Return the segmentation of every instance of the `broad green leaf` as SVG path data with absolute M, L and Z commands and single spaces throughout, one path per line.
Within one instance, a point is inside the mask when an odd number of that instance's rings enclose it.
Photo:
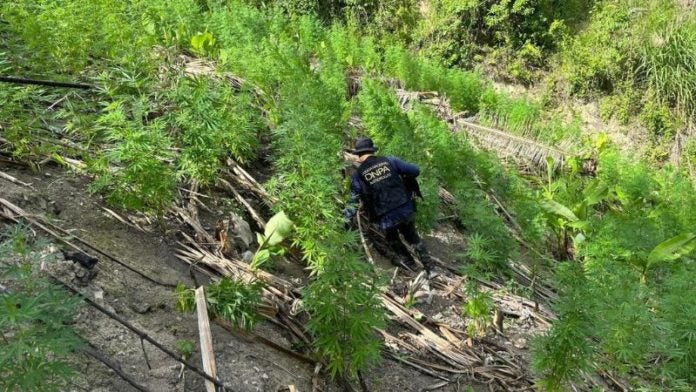
M 607 133 L 603 132 L 599 134 L 598 134 L 595 140 L 595 147 L 598 151 L 602 151 L 607 145 L 609 141 L 609 138 Z
M 285 213 L 281 211 L 271 218 L 266 225 L 264 232 L 268 245 L 273 246 L 278 244 L 293 231 L 293 222 L 287 217 Z
M 254 258 L 249 266 L 253 269 L 257 269 L 258 268 L 270 258 L 270 251 L 267 249 L 261 249 L 255 254 Z
M 577 220 L 579 221 L 571 222 L 567 226 L 578 230 L 585 230 L 589 226 L 589 222 L 585 220 Z
M 564 205 L 553 200 L 546 200 L 542 202 L 542 206 L 546 211 L 557 215 L 566 219 L 571 222 L 575 222 L 579 220 L 579 219 L 569 208 Z
M 258 243 L 260 247 L 264 246 L 264 245 L 266 241 L 266 237 L 262 234 L 257 232 L 256 234 L 257 240 Z
M 603 182 L 599 181 L 596 181 L 589 184 L 585 191 L 585 197 L 583 201 L 587 206 L 592 206 L 601 202 L 605 199 L 609 189 L 607 185 Z
M 547 156 L 546 158 L 547 178 L 550 182 L 553 177 L 553 174 L 555 166 L 555 159 L 551 156 Z
M 687 254 L 696 249 L 696 233 L 682 233 L 659 244 L 652 250 L 648 256 L 648 267 L 663 262 L 676 260 L 682 256 Z
M 584 243 L 586 239 L 586 238 L 583 233 L 579 233 L 574 237 L 573 242 L 573 244 L 577 247 L 578 247 Z

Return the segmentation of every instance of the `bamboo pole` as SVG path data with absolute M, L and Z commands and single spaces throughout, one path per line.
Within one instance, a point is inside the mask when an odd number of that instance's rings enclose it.
M 215 358 L 213 350 L 212 337 L 207 310 L 207 302 L 206 300 L 203 285 L 195 290 L 195 297 L 197 313 L 200 341 L 201 353 L 204 371 L 212 377 L 217 379 Z M 216 387 L 214 383 L 206 379 L 205 384 L 207 392 L 216 392 Z

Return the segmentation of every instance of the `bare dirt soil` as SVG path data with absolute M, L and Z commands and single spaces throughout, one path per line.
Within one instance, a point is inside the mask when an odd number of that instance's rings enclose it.
M 101 208 L 107 205 L 100 196 L 89 194 L 89 178 L 67 172 L 58 167 L 45 166 L 40 174 L 25 168 L 0 164 L 0 170 L 32 185 L 35 190 L 0 179 L 0 196 L 21 207 L 28 213 L 39 215 L 144 273 L 153 279 L 168 284 L 184 283 L 189 286 L 193 285 L 188 265 L 176 258 L 177 240 L 181 240 L 181 231 L 189 231 L 168 220 L 164 230 L 155 222 L 147 226 L 152 232 L 144 232 L 123 224 Z M 190 361 L 202 368 L 198 344 L 198 330 L 195 314 L 182 314 L 175 309 L 175 296 L 172 288 L 156 284 L 102 256 L 92 279 L 78 278 L 80 267 L 69 261 L 59 261 L 49 269 L 65 282 L 77 288 L 86 296 L 93 298 L 102 291 L 105 305 L 168 348 L 175 350 L 177 341 L 186 340 L 195 342 L 196 347 Z M 284 391 L 292 384 L 300 391 L 312 391 L 314 366 L 242 335 L 231 333 L 215 324 L 211 324 L 219 378 L 234 391 Z M 124 372 L 152 391 L 205 391 L 203 379 L 189 370 L 185 372 L 184 383 L 179 377 L 181 365 L 145 341 L 144 348 L 152 368 L 148 368 L 138 336 L 89 306 L 83 306 L 74 324 L 81 335 L 107 357 L 120 364 Z M 438 390 L 447 391 L 488 390 L 487 386 L 464 374 L 443 385 L 442 380 L 424 374 L 393 359 L 386 358 L 363 375 L 369 391 L 411 391 Z M 74 381 L 74 391 L 131 391 L 135 390 L 104 365 L 86 356 L 76 355 L 74 359 L 79 375 Z M 467 322 L 461 315 L 461 299 L 435 290 L 432 304 L 416 301 L 414 306 L 429 317 L 446 322 L 455 327 L 465 330 Z M 514 359 L 528 364 L 527 339 L 537 329 L 530 318 L 506 319 L 508 333 L 504 336 L 489 334 L 492 346 L 516 346 L 520 355 Z M 464 248 L 465 238 L 450 224 L 443 224 L 441 228 L 427 237 L 426 242 L 435 256 L 450 263 Z M 269 322 L 258 324 L 254 332 L 284 347 L 292 347 L 293 341 L 285 330 Z M 284 262 L 275 267 L 275 274 L 301 284 L 307 279 L 302 265 Z M 226 203 L 224 199 L 207 202 L 211 208 L 207 217 L 200 216 L 206 230 L 213 233 L 216 215 Z M 393 275 L 394 267 L 374 250 L 378 268 L 387 276 Z M 342 386 L 323 375 L 325 392 L 343 390 Z M 390 325 L 389 331 L 398 335 L 401 327 Z M 124 217 L 129 214 L 109 207 Z M 402 276 L 395 284 L 406 285 Z

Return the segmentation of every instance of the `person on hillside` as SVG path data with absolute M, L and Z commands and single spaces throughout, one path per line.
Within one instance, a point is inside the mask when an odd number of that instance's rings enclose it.
M 429 276 L 432 275 L 432 266 L 433 262 L 415 227 L 414 218 L 416 209 L 415 200 L 416 195 L 421 196 L 415 179 L 420 175 L 420 167 L 395 157 L 381 157 L 375 155 L 377 149 L 370 138 L 362 137 L 357 140 L 355 149 L 351 152 L 358 156 L 357 161 L 359 165 L 352 177 L 349 202 L 345 211 L 346 219 L 349 224 L 354 220 L 358 210 L 358 204 L 361 200 L 370 220 L 376 223 L 385 235 L 388 244 L 398 257 L 392 261 L 395 265 L 414 270 L 416 265 L 408 249 L 400 239 L 399 234 L 413 247 Z

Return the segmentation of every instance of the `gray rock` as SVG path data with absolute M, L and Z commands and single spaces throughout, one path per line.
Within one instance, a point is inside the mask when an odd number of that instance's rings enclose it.
M 230 216 L 231 229 L 233 233 L 232 237 L 245 249 L 249 249 L 253 243 L 255 237 L 250 227 L 249 223 L 237 215 L 232 213 Z
M 518 348 L 519 349 L 526 349 L 527 347 L 527 340 L 523 338 L 519 338 L 513 343 L 514 347 Z
M 148 313 L 151 309 L 151 305 L 145 302 L 137 302 L 133 304 L 132 305 L 132 309 L 136 312 L 140 314 Z
M 251 263 L 252 259 L 253 261 L 254 253 L 250 251 L 245 251 L 242 255 L 242 260 L 248 263 Z

